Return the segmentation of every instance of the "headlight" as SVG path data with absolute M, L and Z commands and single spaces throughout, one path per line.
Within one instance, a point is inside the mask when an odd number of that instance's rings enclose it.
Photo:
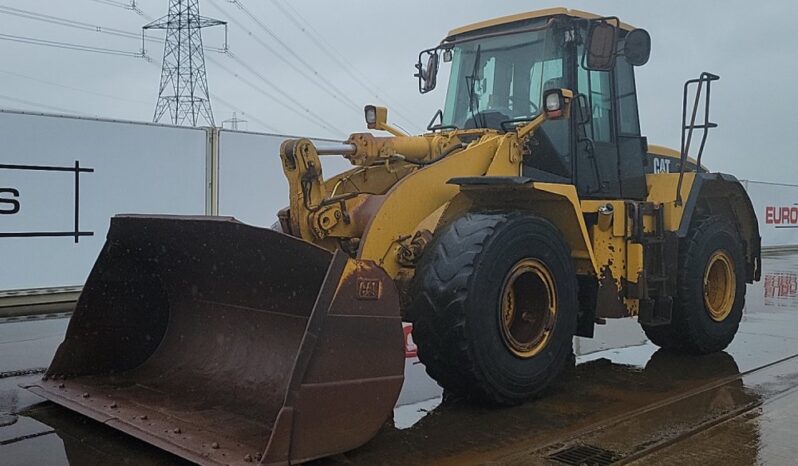
M 545 103 L 546 111 L 549 112 L 554 112 L 562 110 L 563 103 L 561 94 L 558 92 L 551 92 L 546 95 Z
M 372 105 L 365 106 L 365 118 L 368 128 L 372 129 L 376 126 L 377 120 L 377 111 L 376 107 Z
M 570 108 L 569 104 L 573 97 L 573 92 L 568 89 L 551 89 L 544 92 L 543 98 L 544 110 L 547 119 L 559 119 L 568 117 Z

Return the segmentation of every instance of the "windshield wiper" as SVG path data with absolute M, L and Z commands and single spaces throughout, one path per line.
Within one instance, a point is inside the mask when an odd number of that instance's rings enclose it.
M 476 82 L 480 57 L 481 51 L 481 44 L 478 44 L 476 49 L 473 70 L 470 76 L 467 75 L 464 77 L 466 81 L 466 85 L 468 92 L 469 110 L 471 114 L 471 117 L 474 121 L 475 127 L 485 127 L 485 122 L 484 117 L 479 110 L 479 106 L 478 101 L 475 106 L 476 88 Z M 477 121 L 477 116 L 480 116 L 480 122 Z

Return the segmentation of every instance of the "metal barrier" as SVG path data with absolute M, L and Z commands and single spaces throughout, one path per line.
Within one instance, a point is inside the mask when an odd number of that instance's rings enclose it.
M 0 293 L 0 318 L 72 312 L 82 289 L 81 285 L 68 287 L 44 288 L 2 291 Z

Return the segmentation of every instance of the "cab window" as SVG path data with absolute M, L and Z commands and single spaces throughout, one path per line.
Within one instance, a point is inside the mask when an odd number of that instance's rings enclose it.
M 640 129 L 634 75 L 634 68 L 625 59 L 621 58 L 617 60 L 615 71 L 615 77 L 617 101 L 619 133 L 623 135 L 636 136 L 640 136 Z
M 610 143 L 614 141 L 612 127 L 613 123 L 612 106 L 612 96 L 611 73 L 600 71 L 591 71 L 585 70 L 580 64 L 578 74 L 578 92 L 586 96 L 592 113 L 592 117 L 590 122 L 586 127 L 587 135 L 595 142 L 605 142 Z

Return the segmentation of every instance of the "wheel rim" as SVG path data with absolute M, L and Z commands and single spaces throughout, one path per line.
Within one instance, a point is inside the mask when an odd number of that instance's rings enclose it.
M 733 261 L 727 252 L 723 250 L 717 250 L 711 256 L 707 264 L 704 276 L 704 297 L 705 307 L 710 316 L 714 321 L 719 322 L 723 321 L 731 313 L 734 304 L 736 288 L 736 275 L 734 270 Z
M 499 321 L 504 344 L 513 354 L 521 358 L 530 358 L 538 354 L 548 343 L 555 323 L 557 310 L 557 301 L 555 284 L 552 274 L 543 263 L 535 259 L 524 259 L 516 264 L 507 275 L 502 289 Z

